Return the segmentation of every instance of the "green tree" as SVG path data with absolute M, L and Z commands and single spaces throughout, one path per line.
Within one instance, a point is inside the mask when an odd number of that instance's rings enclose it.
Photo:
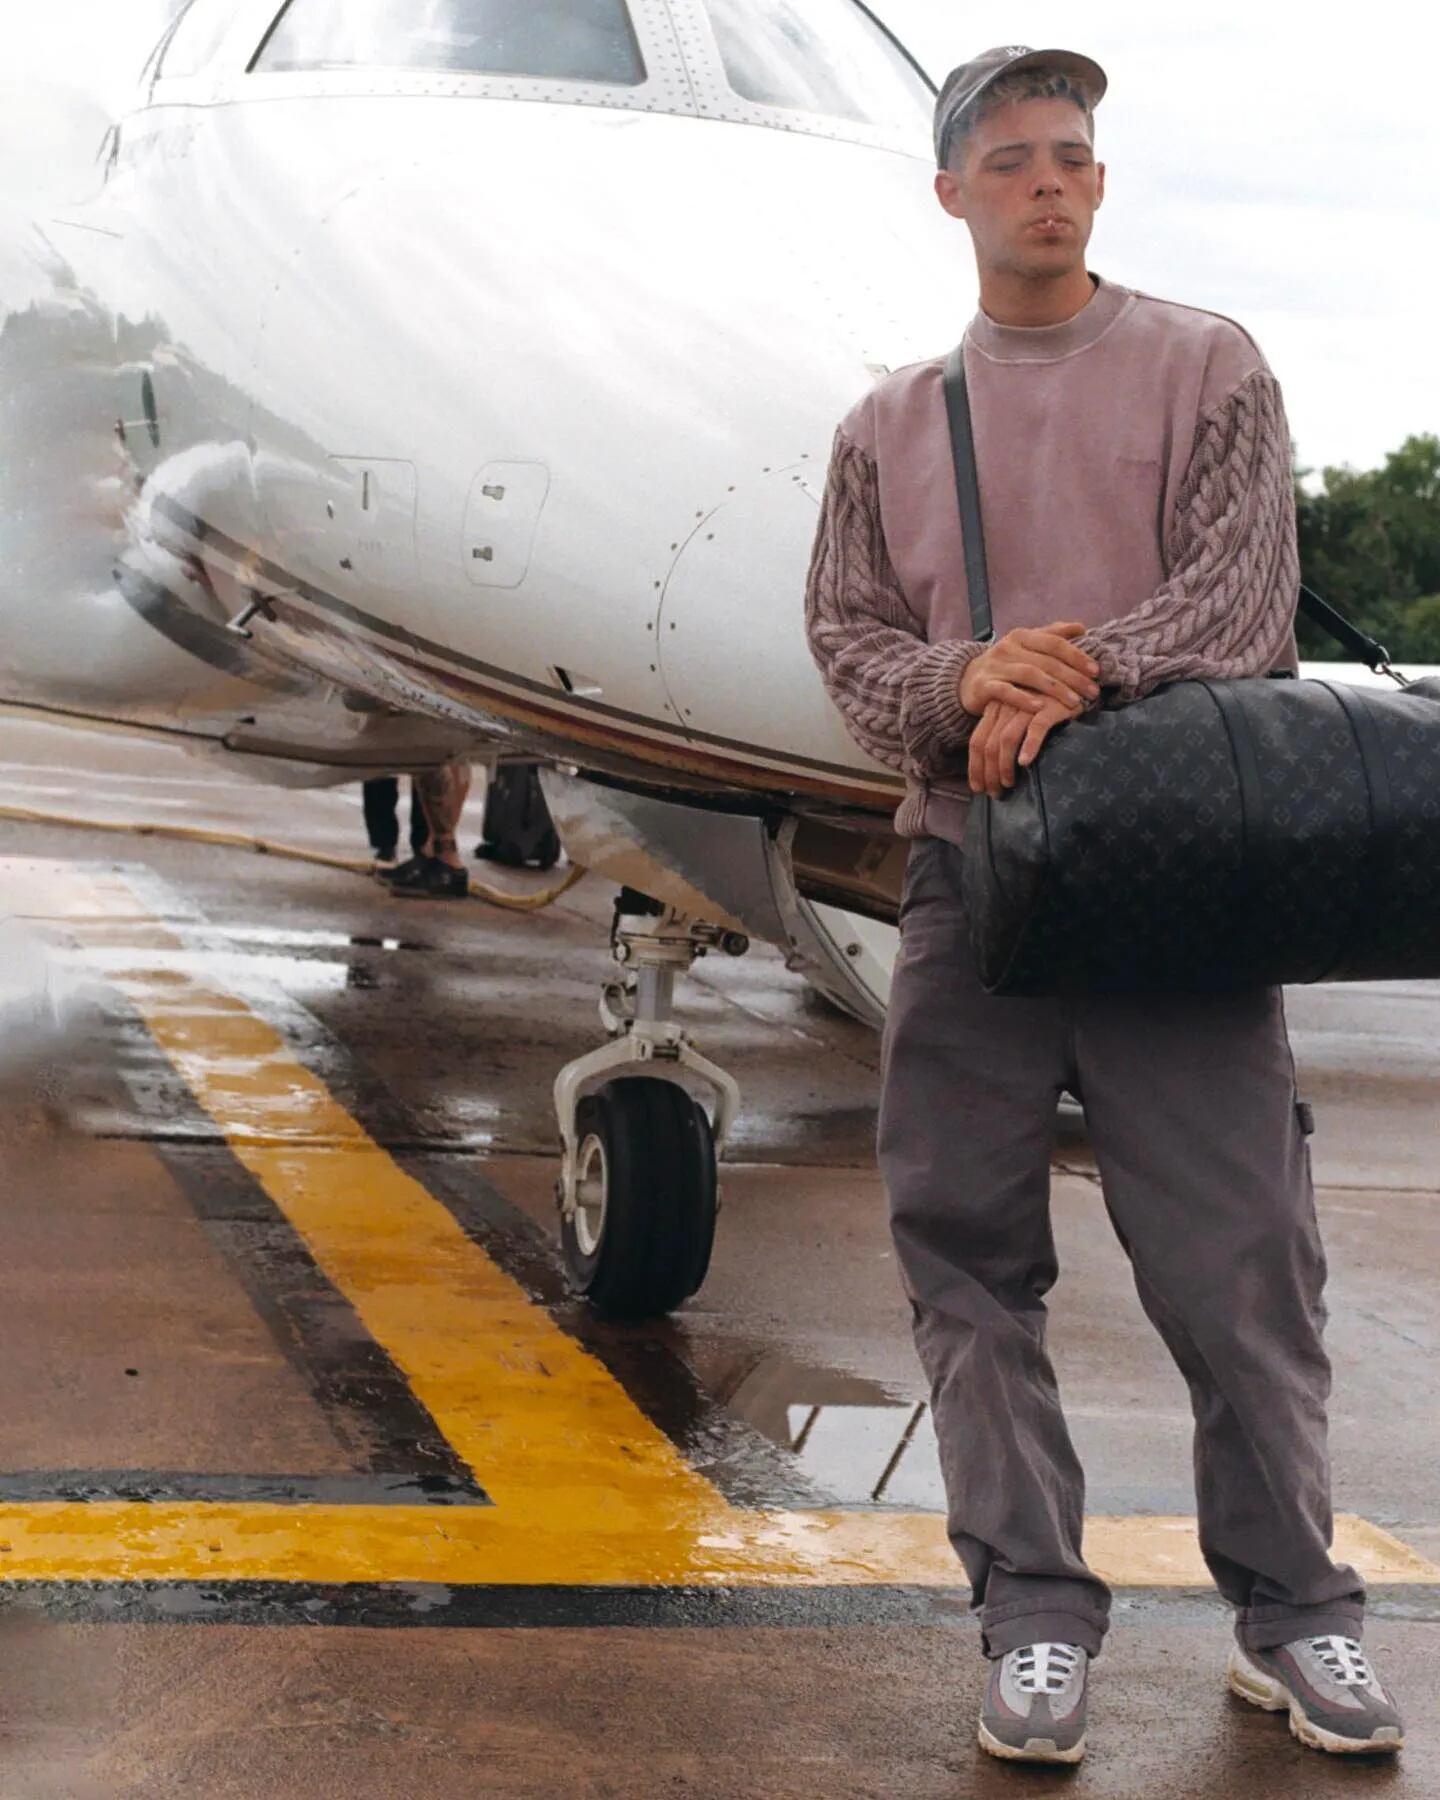
M 1360 627 L 1382 641 L 1397 661 L 1440 662 L 1440 434 L 1412 435 L 1375 470 L 1357 471 L 1349 466 L 1325 467 L 1318 492 L 1307 493 L 1301 483 L 1312 471 L 1297 468 L 1297 522 L 1303 579 Z M 1300 652 L 1308 658 L 1341 658 L 1344 653 L 1331 639 L 1301 620 Z

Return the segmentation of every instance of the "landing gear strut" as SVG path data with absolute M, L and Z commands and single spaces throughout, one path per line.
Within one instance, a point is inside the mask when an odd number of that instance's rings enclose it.
M 686 916 L 627 887 L 617 900 L 610 942 L 622 974 L 606 984 L 599 1010 L 611 1042 L 565 1066 L 555 1082 L 555 1101 L 563 1147 L 562 1169 L 556 1185 L 564 1259 L 577 1290 L 608 1316 L 635 1318 L 667 1313 L 698 1290 L 708 1268 L 718 1207 L 717 1161 L 739 1109 L 739 1084 L 698 1052 L 673 1017 L 675 978 L 712 947 L 737 956 L 750 947 L 745 936 Z M 681 1069 L 709 1084 L 716 1094 L 715 1122 L 681 1084 Z M 646 1071 L 614 1078 L 582 1098 L 580 1088 L 618 1069 L 642 1065 Z

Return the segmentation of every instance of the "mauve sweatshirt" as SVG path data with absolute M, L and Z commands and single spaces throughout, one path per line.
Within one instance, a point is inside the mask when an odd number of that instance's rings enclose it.
M 964 339 L 995 634 L 1070 619 L 1090 627 L 1079 642 L 1100 664 L 1101 705 L 1122 705 L 1183 677 L 1231 678 L 1296 666 L 1294 623 L 1299 581 L 1291 445 L 1279 387 L 1253 339 L 1229 318 L 1141 294 L 1093 275 L 1092 299 L 1068 321 L 1048 327 L 1006 327 L 978 311 Z M 983 646 L 973 641 L 940 356 L 893 371 L 847 412 L 836 431 L 805 592 L 806 637 L 827 689 L 856 740 L 876 759 L 905 773 L 908 790 L 894 820 L 898 835 L 961 839 L 970 797 L 966 776 L 969 734 L 978 721 L 960 705 L 959 678 Z

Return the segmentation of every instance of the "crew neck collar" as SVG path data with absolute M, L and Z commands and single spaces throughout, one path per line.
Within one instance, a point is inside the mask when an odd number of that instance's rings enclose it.
M 1120 315 L 1131 291 L 1092 273 L 1094 290 L 1089 301 L 1072 317 L 1058 324 L 1029 327 L 1000 324 L 979 308 L 967 329 L 966 341 L 992 360 L 1006 362 L 1037 362 L 1058 360 L 1094 345 Z

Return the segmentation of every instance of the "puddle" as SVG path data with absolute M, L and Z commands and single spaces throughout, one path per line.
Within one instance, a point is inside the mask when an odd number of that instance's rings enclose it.
M 364 962 L 302 954 L 306 950 L 367 948 L 381 951 L 428 948 L 399 939 L 363 939 L 337 933 L 268 932 L 258 950 L 247 946 L 261 941 L 253 931 L 216 932 L 222 943 L 220 947 L 177 946 L 139 951 L 125 945 L 92 945 L 78 951 L 58 951 L 56 961 L 84 972 L 131 972 L 143 954 L 150 980 L 180 982 L 188 977 L 252 1000 L 268 986 L 296 997 L 311 997 L 352 989 L 373 989 L 386 985 L 386 978 Z
M 390 936 L 367 936 L 320 929 L 290 929 L 243 926 L 231 927 L 207 926 L 206 935 L 239 944 L 253 944 L 266 949 L 340 949 L 363 948 L 389 952 L 430 950 L 430 946 L 421 942 Z
M 843 1505 L 875 1505 L 920 1510 L 943 1510 L 945 1502 L 931 1412 L 925 1397 L 898 1392 L 876 1381 L 771 1353 L 750 1365 L 733 1387 L 718 1396 L 729 1411 L 751 1425 L 796 1460 L 798 1472 Z

